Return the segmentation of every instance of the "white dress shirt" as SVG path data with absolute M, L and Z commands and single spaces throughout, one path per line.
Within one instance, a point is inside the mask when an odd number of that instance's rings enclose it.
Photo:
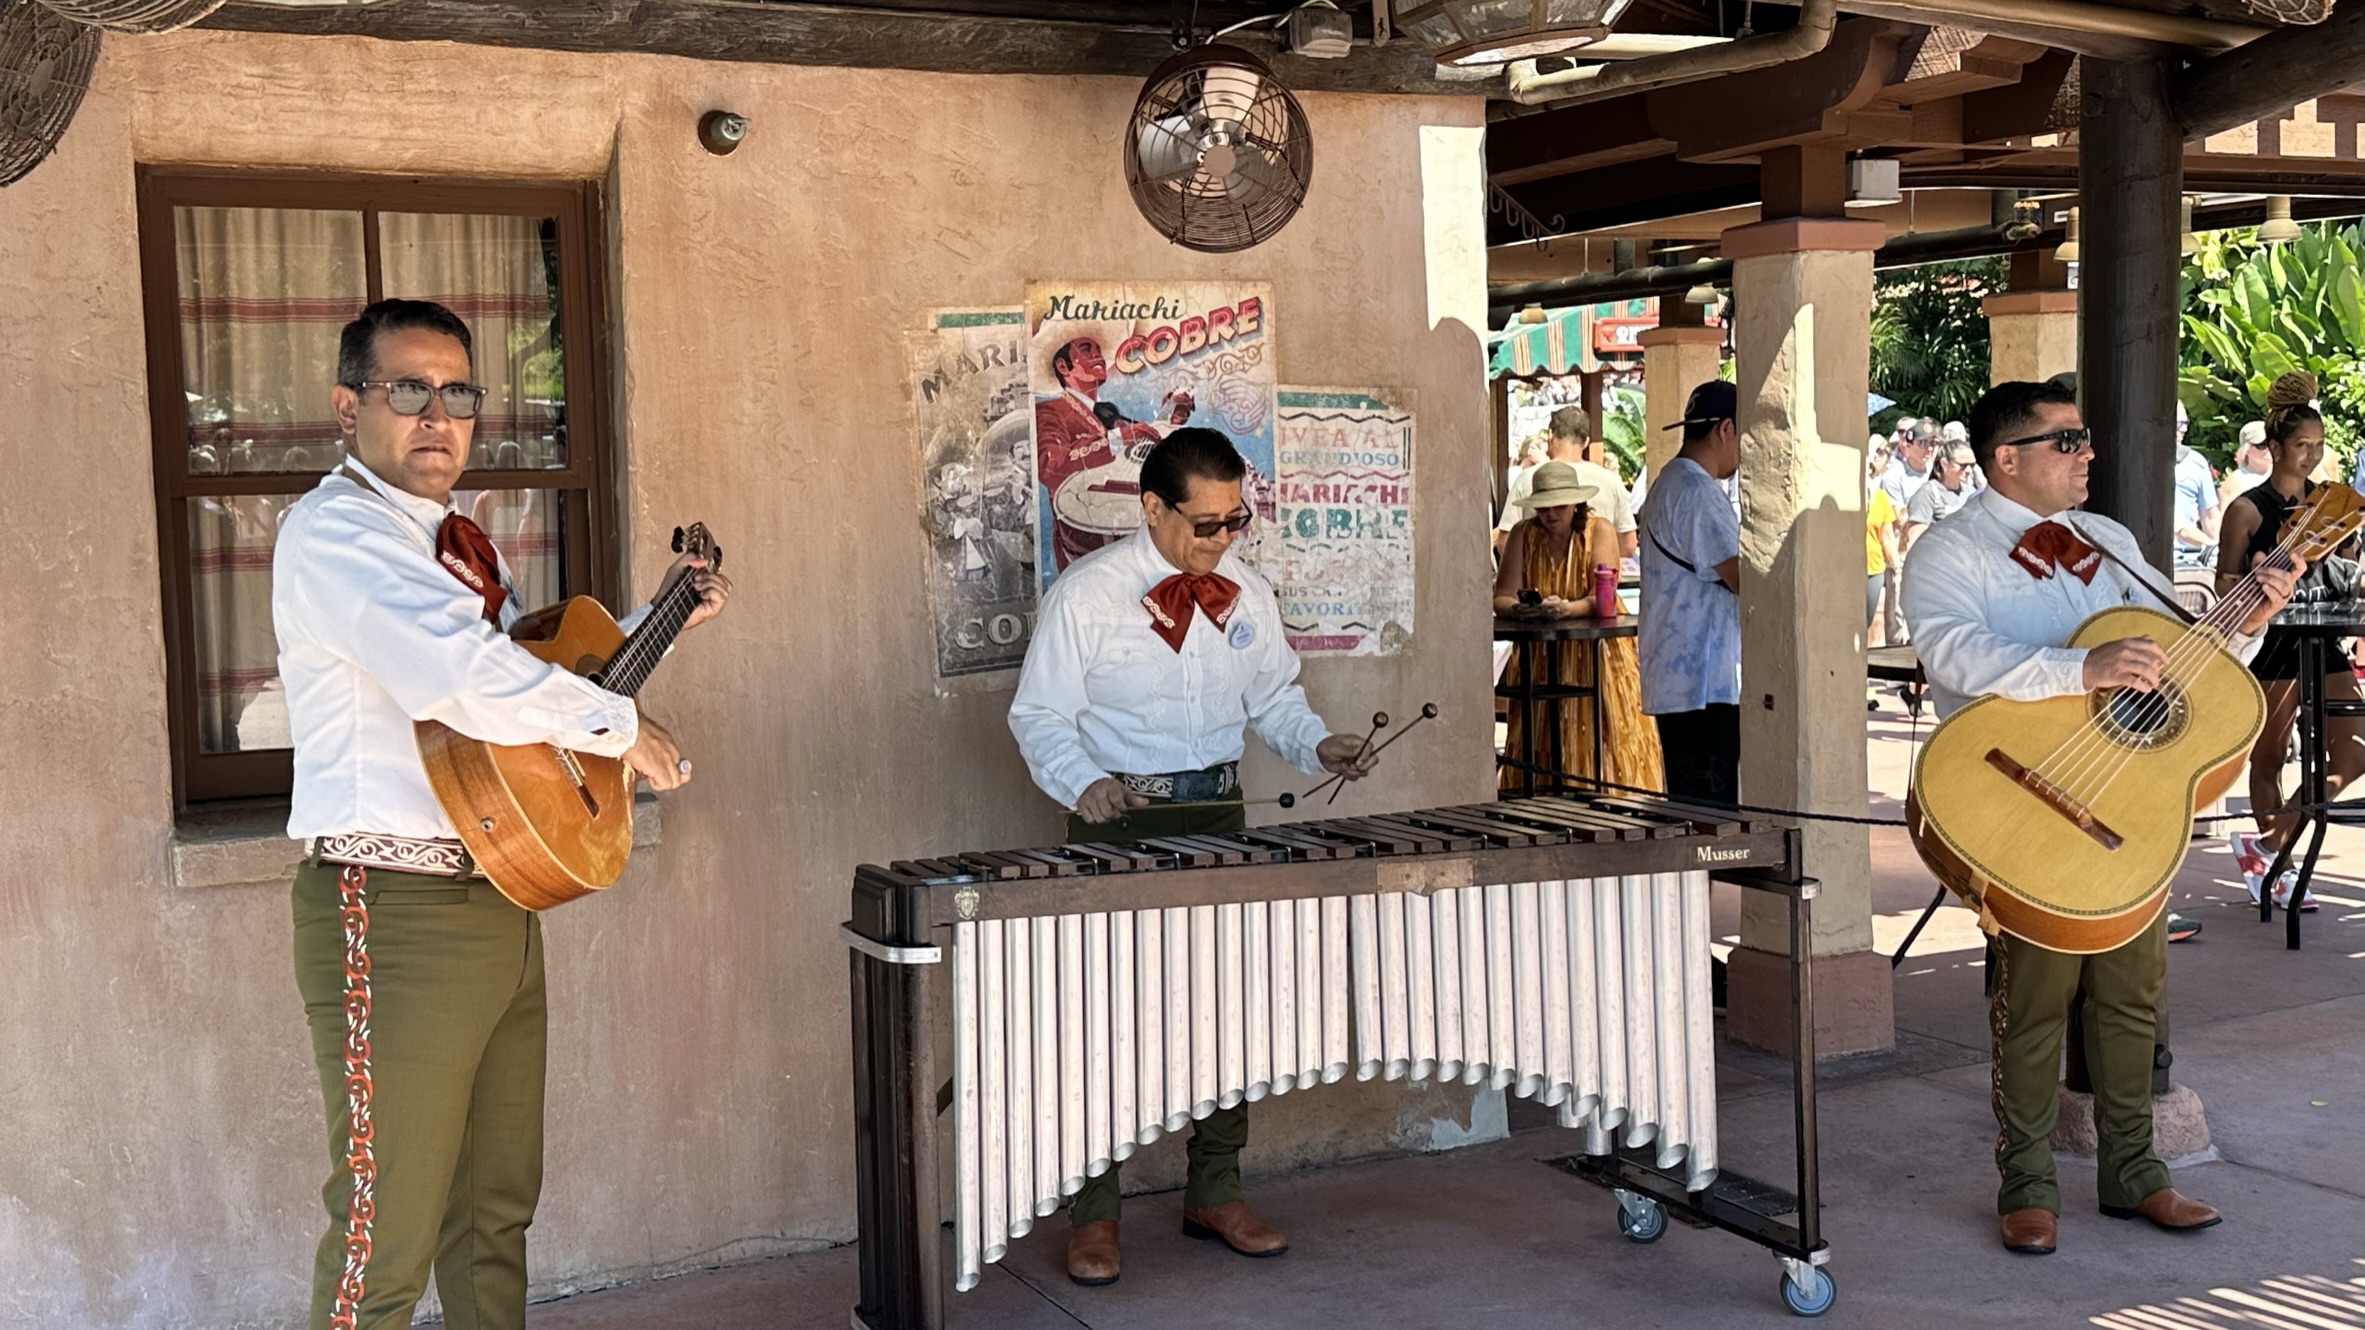
M 2105 557 L 2090 584 L 2063 569 L 2040 580 L 2009 556 L 2021 537 L 2044 517 L 1990 488 L 1973 497 L 1953 516 L 1930 527 L 1917 541 L 1903 573 L 1900 605 L 1939 717 L 1986 693 L 2024 702 L 2088 692 L 2083 675 L 2087 649 L 2063 646 L 2084 619 L 2104 609 L 2135 603 L 2159 608 L 2161 597 Z M 2052 514 L 2090 544 L 2101 546 L 2167 589 L 2173 581 L 2148 565 L 2129 530 L 2109 518 L 2081 511 Z M 2227 645 L 2245 663 L 2257 653 L 2259 637 L 2235 634 Z
M 1276 598 L 1268 582 L 1229 550 L 1215 570 L 1241 587 L 1227 631 L 1195 606 L 1179 653 L 1157 635 L 1142 600 L 1153 587 L 1175 572 L 1143 528 L 1070 564 L 1044 595 L 1010 712 L 1010 726 L 1037 785 L 1059 804 L 1072 809 L 1086 787 L 1117 772 L 1148 775 L 1197 770 L 1241 757 L 1245 727 L 1252 727 L 1268 746 L 1307 774 L 1321 770 L 1315 746 L 1330 732 L 1296 683 L 1300 660 L 1286 641 Z
M 634 703 L 530 655 L 483 618 L 483 600 L 437 561 L 434 534 L 450 507 L 395 489 L 350 459 L 288 510 L 274 551 L 272 609 L 295 758 L 289 836 L 300 839 L 355 831 L 447 840 L 456 834 L 429 786 L 414 739 L 413 720 L 437 720 L 470 737 L 503 745 L 542 743 L 613 757 L 630 749 L 638 734 Z M 513 594 L 500 610 L 503 629 L 521 613 Z M 646 611 L 625 619 L 627 631 Z

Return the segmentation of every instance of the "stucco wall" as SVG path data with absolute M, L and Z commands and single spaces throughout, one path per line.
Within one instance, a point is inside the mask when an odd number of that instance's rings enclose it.
M 666 804 L 664 836 L 616 890 L 549 916 L 552 998 L 549 1172 L 532 1273 L 543 1292 L 852 1237 L 844 963 L 834 932 L 857 861 L 1060 838 L 1056 809 L 1031 789 L 1004 725 L 1005 692 L 937 694 L 914 518 L 921 488 L 897 340 L 928 306 L 1017 302 L 1030 276 L 1270 278 L 1284 382 L 1409 387 L 1419 408 L 1419 636 L 1399 659 L 1311 664 L 1312 697 L 1345 730 L 1373 710 L 1444 709 L 1341 809 L 1419 806 L 1482 797 L 1491 782 L 1484 618 L 1486 486 L 1479 102 L 1307 96 L 1321 160 L 1310 206 L 1279 239 L 1243 256 L 1205 257 L 1165 245 L 1131 210 L 1117 166 L 1131 80 L 976 78 L 216 34 L 108 40 L 95 87 L 59 153 L 0 198 L 0 527 L 11 574 L 0 583 L 0 1203 L 0 1323 L 53 1326 L 283 1326 L 297 1323 L 323 1165 L 318 1104 L 292 979 L 284 882 L 195 890 L 173 887 L 157 563 L 133 209 L 135 162 L 602 179 L 607 184 L 631 581 L 646 593 L 663 530 L 697 516 L 721 534 L 741 590 L 731 614 L 687 643 L 646 694 L 698 762 L 698 781 Z M 1253 1168 L 1425 1142 L 1470 1099 L 1338 1086 L 1261 1108 Z M 753 136 L 729 159 L 697 148 L 694 119 L 716 105 L 751 116 Z M 1300 788 L 1258 749 L 1251 790 Z

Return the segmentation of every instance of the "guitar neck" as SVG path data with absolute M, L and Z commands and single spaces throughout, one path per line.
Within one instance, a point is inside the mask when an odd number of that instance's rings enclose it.
M 612 657 L 600 685 L 610 692 L 627 697 L 634 697 L 666 653 L 700 600 L 692 577 L 684 573 L 666 585 L 652 603 L 650 613 Z

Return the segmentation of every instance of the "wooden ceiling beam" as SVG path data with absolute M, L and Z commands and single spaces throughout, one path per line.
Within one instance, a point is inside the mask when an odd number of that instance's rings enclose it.
M 1919 31 L 1904 25 L 1861 19 L 1838 23 L 1828 45 L 1815 55 L 1764 69 L 1731 75 L 1707 84 L 1658 89 L 1644 94 L 1650 123 L 1664 137 L 1675 140 L 1677 156 L 1689 162 L 1715 162 L 1751 157 L 1770 148 L 1843 140 L 1846 116 L 1869 105 L 1908 63 L 1907 41 Z
M 2055 51 L 2025 67 L 2020 81 L 2010 85 L 1966 94 L 1961 100 L 1961 142 L 1967 144 L 1989 143 L 2048 131 L 2077 57 L 2065 51 Z
M 576 52 L 661 54 L 720 61 L 995 74 L 1144 76 L 1174 53 L 1160 7 L 1130 6 L 1136 22 L 1071 18 L 1052 0 L 1029 7 L 1046 18 L 1005 14 L 948 14 L 941 10 L 904 12 L 889 2 L 843 9 L 818 4 L 714 3 L 691 0 L 403 0 L 389 5 L 292 7 L 230 3 L 199 24 L 206 28 L 319 36 L 357 35 L 397 41 L 441 41 Z M 1282 83 L 1294 90 L 1483 96 L 1488 82 L 1440 77 L 1433 56 L 1415 40 L 1394 41 L 1383 47 L 1359 46 L 1344 60 L 1315 60 L 1279 53 L 1266 40 L 1248 33 L 1242 44 L 1267 60 Z M 1097 3 L 1086 14 L 1117 8 Z
M 1653 128 L 1642 95 L 1635 95 L 1496 122 L 1489 128 L 1486 148 L 1490 180 L 1504 186 L 1669 154 L 1677 145 Z
M 1572 233 L 1757 202 L 1759 174 L 1755 165 L 1687 163 L 1665 158 L 1611 166 L 1525 185 L 1506 191 L 1538 218 L 1564 232 Z M 1515 225 L 1497 224 L 1490 227 L 1489 245 L 1516 243 L 1524 238 Z
M 2249 44 L 2185 68 L 2171 86 L 2171 104 L 2187 139 L 2197 139 L 2282 112 L 2299 102 L 2356 86 L 2365 74 L 2365 0 L 2343 0 L 2327 22 L 2310 27 L 2285 28 Z

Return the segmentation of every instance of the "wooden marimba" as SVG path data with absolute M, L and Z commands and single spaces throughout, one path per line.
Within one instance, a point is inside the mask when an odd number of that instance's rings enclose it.
M 876 1330 L 944 1324 L 943 1194 L 952 1196 L 951 1283 L 966 1291 L 1013 1240 L 1113 1162 L 1219 1108 L 1353 1078 L 1451 1081 L 1499 1088 L 1554 1108 L 1562 1125 L 1581 1130 L 1585 1156 L 1628 1160 L 1638 1175 L 1617 1185 L 1656 1186 L 1677 1206 L 1718 1177 L 1708 883 L 1712 875 L 1791 885 L 1794 933 L 1806 925 L 1799 833 L 1787 826 L 1655 800 L 1562 795 L 1191 836 L 968 853 L 858 869 L 850 923 L 861 1300 L 855 1321 Z M 943 1185 L 939 1119 L 951 1144 L 951 1187 Z M 950 1078 L 936 1064 L 949 1025 Z

